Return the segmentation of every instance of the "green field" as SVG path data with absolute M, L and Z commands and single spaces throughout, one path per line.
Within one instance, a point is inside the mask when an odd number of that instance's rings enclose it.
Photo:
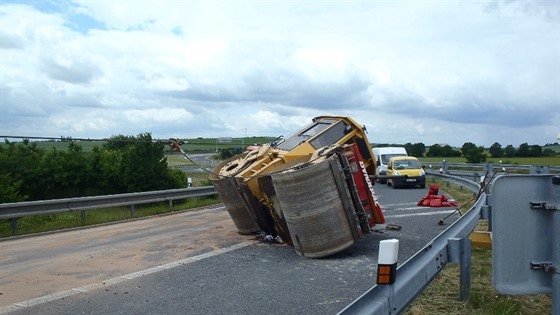
M 276 137 L 255 136 L 253 137 L 229 138 L 194 138 L 178 139 L 185 143 L 180 147 L 187 153 L 197 153 L 216 152 L 220 149 L 230 149 L 236 147 L 240 147 L 244 148 L 251 145 L 256 144 L 271 143 Z M 486 161 L 496 164 L 501 160 L 503 164 L 532 165 L 560 166 L 560 156 L 554 156 L 552 157 L 528 157 L 494 158 L 488 157 Z M 54 148 L 58 150 L 66 150 L 70 142 L 64 141 L 33 141 L 40 149 L 49 149 Z M 451 163 L 466 163 L 466 159 L 462 157 L 423 157 L 419 159 L 424 163 L 440 163 L 444 159 Z M 78 140 L 74 142 L 80 145 L 84 152 L 89 152 L 96 146 L 101 146 L 107 141 L 91 140 Z M 543 147 L 543 149 L 549 149 L 560 154 L 560 145 Z M 164 144 L 169 139 L 160 139 Z M 0 142 L 0 146 L 4 145 L 4 142 Z M 170 154 L 172 154 L 171 148 L 169 148 Z
M 183 141 L 187 142 L 181 146 L 183 150 L 187 153 L 192 152 L 215 152 L 219 149 L 230 149 L 236 147 L 246 147 L 254 144 L 258 144 L 269 143 L 275 139 L 274 137 L 246 137 L 244 138 L 233 138 L 225 140 L 220 141 L 220 138 L 207 138 L 185 139 Z
M 72 142 L 64 141 L 29 141 L 36 144 L 37 148 L 46 150 L 55 149 L 59 151 L 63 151 L 67 150 L 69 145 Z M 83 152 L 91 152 L 94 147 L 97 146 L 101 147 L 106 141 L 72 141 L 82 147 Z M 0 145 L 5 145 L 3 141 Z M 16 144 L 18 142 L 12 141 Z
M 230 149 L 236 147 L 246 147 L 255 144 L 269 143 L 275 139 L 274 137 L 245 137 L 243 138 L 232 138 L 219 140 L 219 138 L 203 138 L 183 139 L 179 139 L 186 143 L 180 146 L 186 153 L 215 152 L 220 149 Z M 49 150 L 53 148 L 59 151 L 67 150 L 70 142 L 66 141 L 32 141 L 40 149 Z M 100 147 L 108 141 L 91 140 L 79 140 L 73 142 L 81 146 L 84 152 L 91 152 L 96 145 Z M 162 143 L 166 143 L 168 139 L 161 139 Z M 6 145 L 2 141 L 0 145 Z
M 560 166 L 560 156 L 555 156 L 553 157 L 528 157 L 496 158 L 488 158 L 486 162 L 496 164 L 494 165 L 500 164 L 500 159 L 503 164 L 524 165 L 551 166 Z M 442 161 L 445 160 L 449 163 L 466 163 L 466 159 L 462 157 L 423 157 L 418 159 L 424 164 L 431 163 L 435 166 L 437 165 L 441 165 Z

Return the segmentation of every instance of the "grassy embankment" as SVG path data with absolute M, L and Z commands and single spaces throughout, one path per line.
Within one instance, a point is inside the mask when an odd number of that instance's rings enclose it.
M 459 264 L 447 264 L 434 280 L 414 302 L 405 314 L 409 315 L 454 314 L 460 315 L 497 314 L 513 315 L 526 314 L 550 314 L 552 302 L 550 295 L 530 295 L 512 296 L 500 294 L 493 288 L 492 279 L 492 250 L 474 248 L 472 253 L 471 288 L 470 298 L 466 301 L 459 301 Z M 448 184 L 438 180 L 430 180 L 429 184 L 440 185 L 446 194 L 453 196 L 462 205 L 472 199 L 472 193 L 454 184 Z M 488 227 L 488 221 L 481 220 L 476 229 L 486 231 Z M 468 211 L 473 202 L 462 207 Z

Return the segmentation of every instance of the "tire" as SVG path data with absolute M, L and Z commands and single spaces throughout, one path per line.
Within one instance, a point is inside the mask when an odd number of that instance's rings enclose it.
M 388 180 L 386 179 L 379 179 L 379 183 L 382 184 L 387 184 Z M 380 176 L 384 176 L 387 174 L 377 174 Z

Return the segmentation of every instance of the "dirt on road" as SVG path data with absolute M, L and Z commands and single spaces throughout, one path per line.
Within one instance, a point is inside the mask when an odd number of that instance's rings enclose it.
M 61 232 L 9 239 L 0 241 L 0 307 L 86 285 L 138 271 L 147 269 L 216 250 L 232 245 L 254 240 L 254 236 L 239 234 L 226 210 L 222 207 L 180 213 L 127 222 Z

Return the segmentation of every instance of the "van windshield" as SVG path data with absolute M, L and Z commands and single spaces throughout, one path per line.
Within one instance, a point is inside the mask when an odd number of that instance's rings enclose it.
M 398 160 L 394 162 L 396 170 L 397 169 L 417 169 L 421 168 L 421 165 L 419 161 L 418 160 L 406 159 L 404 160 Z
M 382 164 L 388 164 L 389 160 L 394 157 L 401 156 L 405 156 L 407 155 L 400 153 L 396 153 L 398 154 L 387 154 L 381 155 L 381 158 Z

